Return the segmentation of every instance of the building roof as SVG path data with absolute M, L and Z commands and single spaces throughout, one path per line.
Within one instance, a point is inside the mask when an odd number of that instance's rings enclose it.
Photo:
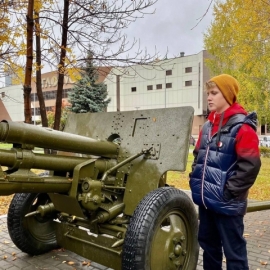
M 0 121 L 5 120 L 12 120 L 6 108 L 1 99 L 0 100 Z
M 97 83 L 100 83 L 104 81 L 107 76 L 110 72 L 112 68 L 113 67 L 99 67 L 95 68 L 97 69 L 99 76 Z

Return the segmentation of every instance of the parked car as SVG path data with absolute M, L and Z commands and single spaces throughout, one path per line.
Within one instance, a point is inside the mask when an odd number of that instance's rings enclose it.
M 260 139 L 260 146 L 266 147 L 270 147 L 270 136 L 264 136 L 263 136 L 261 141 Z
M 190 136 L 190 145 L 191 145 L 195 146 L 196 142 L 195 138 L 192 136 Z

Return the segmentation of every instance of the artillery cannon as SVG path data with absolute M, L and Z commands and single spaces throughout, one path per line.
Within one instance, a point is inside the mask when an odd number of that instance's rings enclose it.
M 57 131 L 27 124 L 4 121 L 0 122 L 0 141 L 14 144 L 10 150 L 0 150 L 0 189 L 0 195 L 9 195 L 15 193 L 9 208 L 7 220 L 9 234 L 15 245 L 24 252 L 34 256 L 58 247 L 62 247 L 94 261 L 116 270 L 173 270 L 177 269 L 188 270 L 196 269 L 198 253 L 197 234 L 197 215 L 191 200 L 184 192 L 168 185 L 165 173 L 170 170 L 184 171 L 186 167 L 191 129 L 194 111 L 192 107 L 174 108 L 123 112 L 70 114 L 64 132 Z M 38 154 L 33 151 L 35 147 L 58 150 L 57 155 Z M 34 173 L 32 169 L 48 170 L 48 174 Z

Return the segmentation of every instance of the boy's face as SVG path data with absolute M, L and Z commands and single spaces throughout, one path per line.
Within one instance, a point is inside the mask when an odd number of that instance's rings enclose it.
M 227 103 L 227 102 L 222 93 L 217 86 L 213 86 L 213 87 L 207 90 L 208 99 L 207 97 L 208 107 L 211 112 L 213 111 L 216 111 L 217 113 L 221 113 L 231 106 Z

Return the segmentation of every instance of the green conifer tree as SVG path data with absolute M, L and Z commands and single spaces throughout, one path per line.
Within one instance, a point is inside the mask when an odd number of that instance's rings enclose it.
M 86 66 L 83 70 L 81 80 L 77 81 L 71 92 L 69 94 L 68 100 L 71 105 L 70 108 L 71 111 L 76 113 L 97 112 L 101 112 L 105 110 L 111 99 L 107 97 L 108 93 L 107 90 L 107 86 L 102 82 L 97 84 L 98 76 L 99 78 L 98 72 L 93 63 L 91 54 L 88 55 Z

